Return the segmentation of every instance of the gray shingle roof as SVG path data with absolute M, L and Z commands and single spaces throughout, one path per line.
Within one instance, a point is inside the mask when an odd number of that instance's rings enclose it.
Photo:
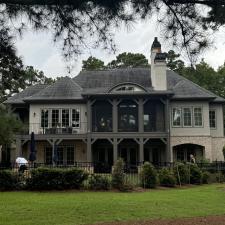
M 72 79 L 68 77 L 64 77 L 62 78 L 46 88 L 40 92 L 33 95 L 24 99 L 24 101 L 38 101 L 45 100 L 43 101 L 49 100 L 47 101 L 56 100 L 71 100 L 82 99 L 82 98 L 81 94 L 83 89 Z
M 120 83 L 127 82 L 132 82 L 140 85 L 146 88 L 152 93 L 151 76 L 151 72 L 149 68 L 145 67 L 146 68 L 129 68 L 123 69 L 87 71 L 81 71 L 74 79 L 78 84 L 84 88 L 84 92 L 89 93 L 102 93 L 107 92 L 111 88 L 116 85 Z M 199 86 L 191 81 L 185 78 L 170 70 L 167 70 L 167 78 L 168 90 L 172 90 L 174 93 L 173 99 L 186 99 L 191 98 L 202 99 L 206 99 L 215 98 L 216 101 L 224 101 L 224 99 Z
M 48 85 L 41 84 L 38 84 L 31 86 L 27 88 L 21 92 L 7 99 L 4 103 L 9 104 L 24 104 L 24 103 L 23 99 L 27 97 L 29 97 L 39 92 L 48 86 Z
M 151 84 L 151 75 L 150 68 L 144 67 L 146 68 L 128 68 L 108 70 L 82 71 L 75 77 L 72 79 L 68 77 L 63 78 L 59 80 L 53 84 L 49 86 L 43 85 L 36 85 L 28 88 L 22 92 L 8 99 L 5 103 L 15 104 L 20 103 L 24 103 L 24 101 L 35 101 L 68 100 L 77 100 L 82 99 L 82 94 L 89 93 L 96 94 L 100 94 L 107 93 L 109 89 L 119 84 L 128 82 L 135 83 L 144 87 L 149 93 L 153 93 L 154 91 Z M 168 90 L 174 92 L 173 99 L 210 99 L 214 102 L 225 102 L 223 98 L 217 96 L 211 92 L 206 90 L 203 88 L 172 71 L 167 70 L 167 78 Z
M 150 76 L 150 68 L 146 67 L 147 68 L 131 68 L 113 69 L 107 70 L 81 71 L 74 79 L 79 85 L 85 89 L 90 89 L 103 88 L 107 89 L 111 88 L 116 85 L 121 83 L 130 82 L 138 84 L 144 87 L 152 88 L 150 87 L 152 87 Z

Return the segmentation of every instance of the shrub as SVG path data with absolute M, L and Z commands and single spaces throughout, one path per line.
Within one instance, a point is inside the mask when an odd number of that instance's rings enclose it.
M 87 179 L 88 178 L 88 174 L 84 171 L 82 169 L 74 168 L 73 169 L 63 170 L 63 188 L 66 189 L 79 189 L 83 183 L 83 181 Z
M 11 171 L 7 170 L 0 170 L 0 191 L 13 190 L 17 189 L 19 186 L 18 180 L 16 174 Z
M 157 186 L 158 182 L 158 175 L 156 170 L 152 164 L 148 162 L 145 162 L 143 166 L 142 167 L 140 174 L 141 178 L 141 181 L 142 187 L 147 188 L 155 188 Z
M 170 187 L 174 187 L 176 184 L 176 179 L 173 173 L 170 169 L 164 168 L 160 170 L 159 174 L 159 178 L 160 184 L 161 186 Z
M 187 166 L 182 163 L 176 163 L 173 170 L 174 172 L 174 174 L 178 184 L 188 184 L 189 182 L 189 171 L 187 167 Z
M 111 185 L 109 178 L 105 176 L 99 175 L 92 174 L 94 175 L 90 175 L 89 180 L 89 188 L 93 190 L 109 190 Z
M 114 165 L 112 173 L 112 187 L 117 189 L 121 190 L 125 182 L 124 166 L 124 162 L 123 159 L 118 159 Z
M 33 190 L 60 190 L 65 189 L 80 188 L 81 185 L 86 178 L 87 180 L 87 175 L 83 170 L 79 169 L 67 169 L 69 170 L 63 169 L 43 168 L 39 168 L 31 171 L 31 178 L 28 179 L 27 184 L 27 188 Z
M 193 184 L 201 184 L 202 182 L 202 172 L 201 170 L 197 165 L 193 164 L 188 164 L 190 171 L 190 183 Z
M 205 184 L 209 184 L 210 182 L 210 178 L 211 174 L 209 172 L 205 171 L 202 173 L 202 183 Z

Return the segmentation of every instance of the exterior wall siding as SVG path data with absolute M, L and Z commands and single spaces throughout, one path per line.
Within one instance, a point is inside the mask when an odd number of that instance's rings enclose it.
M 86 152 L 86 144 L 81 141 L 77 140 L 79 141 L 62 142 L 58 145 L 60 146 L 61 145 L 73 145 L 74 147 L 74 161 L 77 162 L 85 162 L 87 161 L 86 158 L 87 157 Z M 38 163 L 45 163 L 45 148 L 47 147 L 51 147 L 51 145 L 46 141 L 37 141 L 36 144 L 36 150 L 37 152 L 36 156 L 37 158 L 35 162 Z M 22 156 L 26 158 L 27 160 L 29 157 L 29 143 L 25 143 L 22 149 Z
M 209 121 L 209 106 L 208 102 L 190 102 L 176 101 L 172 101 L 170 105 L 170 122 L 171 120 L 170 127 L 171 127 L 170 131 L 170 135 L 173 136 L 210 136 Z M 174 108 L 175 107 L 181 107 L 179 108 L 186 107 L 202 107 L 203 126 L 201 127 L 197 127 L 191 126 L 193 127 L 183 127 L 183 123 L 181 127 L 173 127 L 172 122 L 172 108 Z M 192 125 L 193 123 L 193 117 L 192 119 Z
M 210 129 L 210 133 L 212 137 L 223 137 L 224 135 L 224 131 L 223 114 L 223 105 L 219 104 L 210 104 L 209 109 L 214 109 L 216 112 L 216 128 L 212 128 Z

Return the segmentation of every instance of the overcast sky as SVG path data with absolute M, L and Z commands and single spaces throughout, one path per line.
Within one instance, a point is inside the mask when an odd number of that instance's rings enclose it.
M 125 27 L 116 32 L 115 41 L 118 50 L 115 55 L 107 53 L 101 49 L 95 49 L 87 50 L 79 57 L 78 61 L 74 61 L 74 69 L 71 74 L 72 77 L 77 75 L 81 69 L 82 60 L 87 58 L 91 55 L 100 59 L 107 63 L 113 59 L 120 53 L 124 52 L 143 53 L 149 60 L 150 54 L 150 48 L 155 36 L 158 36 L 162 46 L 162 51 L 167 51 L 172 48 L 168 44 L 163 42 L 159 30 L 155 28 L 154 21 L 150 21 L 146 22 L 141 22 L 134 24 L 132 28 L 128 30 Z M 18 53 L 23 59 L 25 65 L 31 65 L 44 72 L 46 76 L 51 77 L 64 76 L 68 75 L 65 63 L 63 60 L 59 47 L 53 44 L 51 34 L 47 33 L 39 33 L 27 32 L 21 40 L 17 40 L 16 44 Z M 215 68 L 224 63 L 225 59 L 225 29 L 219 32 L 215 37 L 215 43 L 213 47 L 202 54 L 200 58 L 204 58 L 206 62 L 207 62 Z

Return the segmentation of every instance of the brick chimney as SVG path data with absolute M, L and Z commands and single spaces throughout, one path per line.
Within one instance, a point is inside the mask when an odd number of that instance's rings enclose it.
M 157 38 L 156 36 L 151 47 L 151 77 L 152 85 L 154 90 L 167 90 L 167 86 L 166 67 L 166 53 L 162 53 L 161 50 L 161 45 Z

